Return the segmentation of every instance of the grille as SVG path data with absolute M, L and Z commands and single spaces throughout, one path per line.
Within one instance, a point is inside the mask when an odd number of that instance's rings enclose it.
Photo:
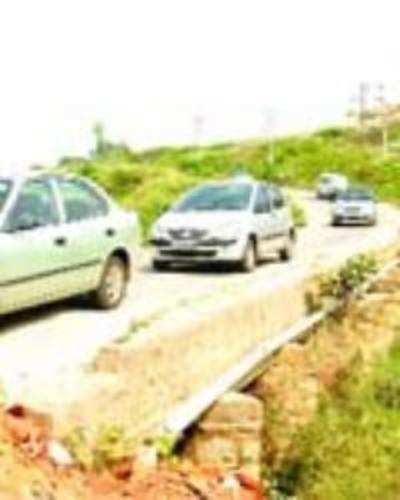
M 197 240 L 201 239 L 205 237 L 208 231 L 204 230 L 187 228 L 181 228 L 179 229 L 173 229 L 169 230 L 169 235 L 170 235 L 172 239 L 180 241 L 181 240 Z
M 213 257 L 216 255 L 216 251 L 212 250 L 203 250 L 191 249 L 185 250 L 181 249 L 177 249 L 175 250 L 162 250 L 161 253 L 162 255 L 172 257 Z

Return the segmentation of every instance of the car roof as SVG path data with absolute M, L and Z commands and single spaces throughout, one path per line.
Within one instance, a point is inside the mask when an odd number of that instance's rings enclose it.
M 238 184 L 245 185 L 257 186 L 261 184 L 266 184 L 266 183 L 247 175 L 241 175 L 225 179 L 205 181 L 205 182 L 200 184 L 198 187 L 207 186 L 222 186 Z
M 331 172 L 324 172 L 326 173 L 321 173 L 319 177 L 320 179 L 324 179 L 324 178 L 328 179 L 332 178 L 334 179 L 341 178 L 339 179 L 346 178 L 343 174 Z

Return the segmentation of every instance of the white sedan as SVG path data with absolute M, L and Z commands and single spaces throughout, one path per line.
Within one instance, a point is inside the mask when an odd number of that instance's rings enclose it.
M 376 225 L 378 216 L 377 213 L 377 204 L 373 195 L 368 189 L 362 188 L 350 188 L 339 195 L 333 208 L 332 213 L 332 225 L 357 224 Z
M 252 271 L 258 261 L 273 253 L 278 253 L 282 260 L 291 259 L 295 237 L 295 230 L 291 212 L 279 188 L 275 186 L 241 176 L 230 180 L 205 183 L 187 194 L 170 210 L 157 221 L 152 230 L 151 242 L 156 249 L 153 262 L 154 268 L 159 270 L 167 268 L 171 263 L 188 262 L 224 262 L 236 264 L 244 271 Z

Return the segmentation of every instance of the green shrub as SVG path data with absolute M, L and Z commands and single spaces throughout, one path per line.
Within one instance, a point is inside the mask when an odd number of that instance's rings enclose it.
M 322 297 L 331 298 L 341 300 L 347 299 L 351 294 L 365 283 L 371 275 L 373 275 L 377 270 L 377 263 L 375 258 L 371 255 L 362 254 L 358 256 L 348 259 L 344 265 L 338 270 L 323 276 L 320 283 L 320 293 Z
M 99 427 L 94 437 L 89 437 L 88 433 L 81 427 L 76 428 L 65 437 L 64 442 L 66 446 L 78 464 L 85 470 L 100 470 L 118 463 L 132 455 L 133 449 L 133 440 L 121 426 L 113 425 Z
M 307 225 L 307 218 L 306 213 L 303 207 L 297 203 L 292 201 L 291 206 L 291 211 L 293 219 L 295 226 L 299 228 L 304 227 Z
M 400 477 L 397 470 L 400 460 L 398 379 L 400 370 L 400 349 L 396 345 L 388 355 L 381 358 L 367 375 L 364 372 L 347 380 L 339 393 L 327 396 L 322 401 L 318 415 L 310 425 L 299 433 L 292 447 L 293 457 L 284 464 L 272 483 L 283 493 L 288 493 L 299 499 L 311 498 L 329 500 L 370 500 L 398 498 L 400 487 Z M 385 386 L 390 388 L 383 398 L 376 396 L 376 388 Z

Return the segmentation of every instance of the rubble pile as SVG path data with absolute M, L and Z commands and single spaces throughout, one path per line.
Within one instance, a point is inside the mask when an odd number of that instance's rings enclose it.
M 127 500 L 131 499 L 144 500 L 199 500 L 261 500 L 265 498 L 260 485 L 255 481 L 241 473 L 229 473 L 215 467 L 205 466 L 197 467 L 188 462 L 178 461 L 167 461 L 147 468 L 137 462 L 135 458 L 123 460 L 108 469 L 85 471 L 75 464 L 71 455 L 61 442 L 55 441 L 52 437 L 52 422 L 48 416 L 33 411 L 18 405 L 0 411 L 0 500 Z

